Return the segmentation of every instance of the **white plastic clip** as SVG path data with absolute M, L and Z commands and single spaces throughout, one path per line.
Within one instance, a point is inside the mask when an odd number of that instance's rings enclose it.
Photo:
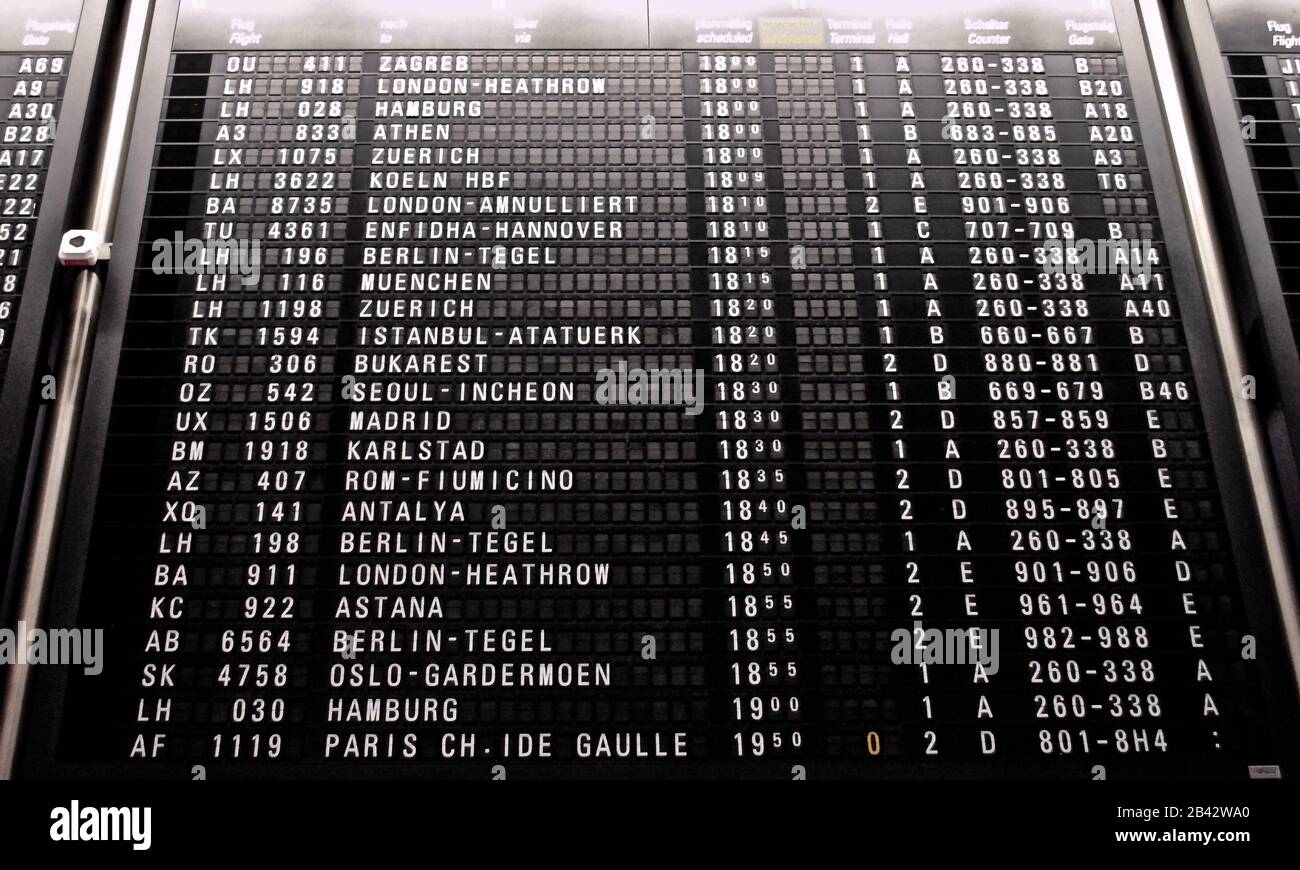
M 77 230 L 73 229 L 63 234 L 58 253 L 58 259 L 61 264 L 68 267 L 92 267 L 100 260 L 108 260 L 111 256 L 111 243 L 105 242 L 99 233 L 91 230 Z

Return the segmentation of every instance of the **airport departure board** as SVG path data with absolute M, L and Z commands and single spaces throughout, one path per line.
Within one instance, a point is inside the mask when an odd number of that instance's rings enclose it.
M 1135 11 L 1130 2 L 970 2 L 961 6 L 867 2 L 326 3 L 180 0 L 158 4 L 52 605 L 54 623 L 106 629 L 103 673 L 40 672 L 20 770 L 33 775 L 163 777 L 1046 777 L 1066 779 L 1283 776 L 1294 753 L 1266 572 Z

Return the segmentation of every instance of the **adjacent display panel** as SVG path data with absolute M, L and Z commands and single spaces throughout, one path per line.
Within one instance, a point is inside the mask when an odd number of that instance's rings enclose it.
M 0 22 L 0 150 L 0 564 L 0 605 L 5 601 L 10 553 L 27 465 L 29 444 L 41 402 L 53 398 L 58 386 L 42 377 L 50 370 L 45 364 L 47 303 L 87 101 L 104 15 L 103 4 L 95 0 L 12 0 L 5 4 Z
M 1300 360 L 1297 354 L 1297 328 L 1300 324 L 1300 261 L 1296 257 L 1300 208 L 1300 71 L 1300 6 L 1293 2 L 1238 2 L 1234 0 L 1199 0 L 1176 7 L 1192 92 L 1199 99 L 1208 169 L 1223 199 L 1219 231 L 1229 240 L 1237 307 L 1246 333 L 1253 374 L 1251 382 L 1241 386 L 1247 396 L 1258 400 L 1269 426 L 1277 469 L 1287 504 L 1295 553 L 1300 553 Z
M 416 3 L 184 2 L 159 4 L 121 219 L 120 255 L 112 265 L 50 622 L 104 632 L 98 673 L 39 670 L 21 772 L 43 776 L 786 777 L 1274 777 L 1292 770 L 1294 706 L 1227 406 L 1132 4 L 979 2 L 898 9 L 895 3 L 496 3 L 472 16 Z

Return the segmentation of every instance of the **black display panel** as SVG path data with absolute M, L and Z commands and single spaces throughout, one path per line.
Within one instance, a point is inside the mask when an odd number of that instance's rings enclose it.
M 45 363 L 46 317 L 58 249 L 103 19 L 103 4 L 95 0 L 15 0 L 5 4 L 0 21 L 0 112 L 0 253 L 0 564 L 0 613 L 6 597 L 6 578 L 32 433 L 40 405 L 54 397 L 58 385 L 42 378 L 50 371 Z
M 25 775 L 541 777 L 1277 777 L 1292 767 L 1294 709 L 1240 462 L 1132 4 L 984 2 L 898 11 L 892 3 L 686 3 L 497 4 L 471 17 L 414 4 L 184 2 L 160 4 L 117 241 L 139 256 L 113 260 L 51 618 L 105 633 L 102 674 L 39 670 L 21 761 Z
M 1178 44 L 1198 115 L 1206 171 L 1218 199 L 1218 229 L 1225 241 L 1235 305 L 1245 338 L 1250 381 L 1240 386 L 1246 397 L 1256 401 L 1271 441 L 1275 469 L 1287 509 L 1293 552 L 1300 555 L 1300 357 L 1297 353 L 1296 327 L 1300 320 L 1300 283 L 1297 279 L 1295 219 L 1300 198 L 1300 167 L 1295 158 L 1300 149 L 1296 68 L 1300 7 L 1291 2 L 1244 3 L 1233 0 L 1198 0 L 1177 6 Z
M 1293 220 L 1300 215 L 1300 129 L 1300 29 L 1300 8 L 1293 2 L 1250 3 L 1219 0 L 1210 4 L 1241 123 L 1241 137 L 1246 145 L 1267 224 L 1288 318 L 1294 330 L 1300 322 L 1300 258 L 1296 254 L 1300 239 Z

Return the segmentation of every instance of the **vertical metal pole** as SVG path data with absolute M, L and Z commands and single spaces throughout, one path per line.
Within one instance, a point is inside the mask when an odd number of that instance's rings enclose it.
M 1210 221 L 1211 206 L 1206 191 L 1206 183 L 1185 109 L 1186 99 L 1170 44 L 1170 31 L 1159 0 L 1139 0 L 1139 13 L 1153 70 L 1184 207 L 1188 218 L 1194 252 L 1210 314 L 1210 321 L 1230 395 L 1233 416 L 1240 440 L 1274 594 L 1279 607 L 1283 635 L 1297 694 L 1300 694 L 1300 609 L 1288 547 L 1284 515 L 1269 461 L 1268 443 L 1254 402 L 1245 397 L 1246 355 L 1233 308 L 1225 262 Z
M 73 280 L 68 317 L 56 371 L 57 394 L 53 403 L 34 488 L 29 533 L 21 568 L 16 619 L 30 628 L 39 627 L 57 545 L 57 531 L 64 508 L 103 287 L 99 272 L 93 267 L 80 270 Z M 112 51 L 113 76 L 105 124 L 89 179 L 91 194 L 79 219 L 81 228 L 92 230 L 111 242 L 118 199 L 123 180 L 154 0 L 127 0 L 121 26 Z M 29 663 L 13 664 L 0 713 L 0 780 L 13 776 L 23 713 L 31 676 Z

